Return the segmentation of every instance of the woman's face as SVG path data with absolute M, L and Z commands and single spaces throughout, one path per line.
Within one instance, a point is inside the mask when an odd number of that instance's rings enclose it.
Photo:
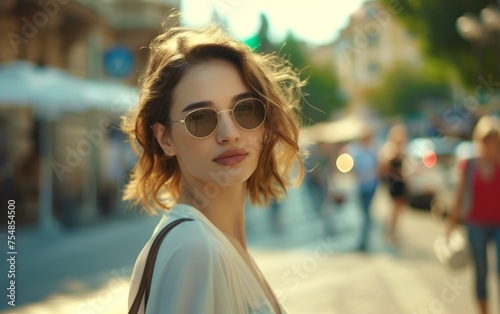
M 500 143 L 499 134 L 497 133 L 492 133 L 482 139 L 482 146 L 484 150 L 485 155 L 500 158 Z
M 253 130 L 246 130 L 239 127 L 235 122 L 230 111 L 218 113 L 219 123 L 213 134 L 205 138 L 195 138 L 187 130 L 183 123 L 170 123 L 170 132 L 165 130 L 160 144 L 167 155 L 176 156 L 180 166 L 182 177 L 191 185 L 206 189 L 216 190 L 215 183 L 218 188 L 245 182 L 256 169 L 262 148 L 262 141 L 264 130 L 263 126 Z M 193 67 L 188 70 L 173 91 L 172 105 L 170 111 L 170 117 L 172 121 L 183 120 L 190 111 L 200 108 L 213 108 L 218 112 L 224 110 L 231 110 L 237 102 L 243 98 L 249 98 L 249 91 L 236 67 L 231 62 L 220 60 L 212 60 Z M 211 187 L 206 186 L 210 183 Z

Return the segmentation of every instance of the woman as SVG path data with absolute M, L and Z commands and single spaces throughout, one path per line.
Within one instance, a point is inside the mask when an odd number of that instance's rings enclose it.
M 489 116 L 483 116 L 477 123 L 472 136 L 477 148 L 477 156 L 460 165 L 461 171 L 455 199 L 449 218 L 448 235 L 461 219 L 465 222 L 470 247 L 473 257 L 475 269 L 475 291 L 479 312 L 483 314 L 488 313 L 487 308 L 487 246 L 490 241 L 496 242 L 497 260 L 497 273 L 500 277 L 500 199 L 498 195 L 500 188 L 500 123 L 497 118 Z
M 395 124 L 389 131 L 386 144 L 382 148 L 379 155 L 380 163 L 380 176 L 386 179 L 390 195 L 393 201 L 393 208 L 390 219 L 388 232 L 389 238 L 393 243 L 397 243 L 397 227 L 402 213 L 407 203 L 406 196 L 406 187 L 403 170 L 403 162 L 406 154 L 407 134 L 407 128 L 401 124 Z
M 133 271 L 129 302 L 129 307 L 135 297 L 148 251 L 159 230 L 179 217 L 194 219 L 177 225 L 163 240 L 156 261 L 146 313 L 286 313 L 248 252 L 245 235 L 244 208 L 247 195 L 253 204 L 262 205 L 273 199 L 279 200 L 290 186 L 299 183 L 304 173 L 298 143 L 299 120 L 296 111 L 300 98 L 300 81 L 288 64 L 275 57 L 256 54 L 243 44 L 230 38 L 215 27 L 193 29 L 171 26 L 155 39 L 150 46 L 150 63 L 143 78 L 139 106 L 124 119 L 123 127 L 139 157 L 124 198 L 143 205 L 147 212 L 156 214 L 157 208 L 165 213 L 150 240 L 139 255 Z

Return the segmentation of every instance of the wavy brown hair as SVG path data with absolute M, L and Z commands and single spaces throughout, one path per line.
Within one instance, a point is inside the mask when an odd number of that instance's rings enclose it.
M 165 156 L 154 135 L 150 126 L 157 122 L 170 120 L 169 114 L 172 101 L 173 90 L 189 68 L 216 59 L 227 60 L 236 66 L 253 97 L 259 98 L 266 106 L 266 116 L 263 146 L 256 170 L 246 182 L 251 203 L 260 206 L 272 199 L 280 200 L 289 187 L 300 183 L 304 174 L 301 153 L 298 144 L 300 118 L 298 107 L 302 96 L 301 91 L 303 84 L 298 75 L 287 61 L 272 54 L 259 54 L 254 52 L 246 45 L 230 37 L 215 25 L 197 29 L 177 26 L 179 16 L 169 16 L 169 24 L 164 24 L 162 33 L 154 39 L 150 45 L 150 56 L 149 65 L 140 80 L 140 95 L 138 103 L 122 120 L 122 129 L 129 137 L 131 145 L 139 158 L 124 192 L 124 200 L 132 201 L 135 205 L 142 204 L 145 211 L 152 214 L 157 213 L 157 208 L 169 210 L 179 197 L 180 169 L 176 156 L 172 157 Z

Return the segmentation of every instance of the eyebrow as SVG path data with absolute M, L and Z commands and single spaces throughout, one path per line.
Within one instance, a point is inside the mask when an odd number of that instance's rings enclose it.
M 214 106 L 212 105 L 215 104 L 211 101 L 201 101 L 193 103 L 192 103 L 186 106 L 181 112 L 185 112 L 201 108 Z M 233 103 L 239 101 L 243 99 L 250 98 L 253 96 L 250 92 L 245 92 L 232 97 L 232 101 Z

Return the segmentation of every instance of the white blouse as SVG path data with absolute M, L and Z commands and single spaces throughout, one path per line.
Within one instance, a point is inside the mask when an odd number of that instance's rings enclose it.
M 192 206 L 182 204 L 178 204 L 165 214 L 155 229 L 151 238 L 146 244 L 137 259 L 133 271 L 129 293 L 129 309 L 132 304 L 138 289 L 148 252 L 157 234 L 169 223 L 180 218 L 191 218 L 195 221 L 186 221 L 173 228 L 164 239 L 158 253 L 155 265 L 146 314 L 174 313 L 191 314 L 238 314 L 242 313 L 257 314 L 276 314 L 257 280 L 247 264 L 227 237 L 205 217 L 202 213 Z M 280 305 L 281 313 L 286 314 L 286 310 Z M 140 312 L 144 314 L 144 308 L 142 303 Z

